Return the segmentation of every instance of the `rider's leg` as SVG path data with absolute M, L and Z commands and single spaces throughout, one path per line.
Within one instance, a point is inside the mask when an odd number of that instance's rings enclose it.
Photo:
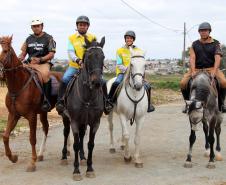
M 65 73 L 64 73 L 59 89 L 58 96 L 58 100 L 56 104 L 56 109 L 60 115 L 65 109 L 64 100 L 64 96 L 67 86 L 69 82 L 78 71 L 78 69 L 69 66 Z
M 190 70 L 186 73 L 185 73 L 180 83 L 180 86 L 183 97 L 185 101 L 188 100 L 189 100 L 190 94 L 190 84 L 189 80 L 191 79 L 191 72 Z M 187 113 L 187 106 L 186 104 L 182 111 L 183 113 Z
M 216 76 L 218 80 L 220 83 L 220 89 L 218 94 L 219 96 L 218 95 L 219 99 L 219 106 L 220 110 L 224 113 L 226 112 L 226 105 L 224 103 L 226 92 L 226 79 L 222 71 L 218 70 L 217 71 Z
M 48 82 L 43 84 L 43 95 L 44 93 L 43 103 L 41 109 L 46 112 L 50 111 L 51 109 L 51 103 L 50 105 L 51 97 L 51 78 Z
M 106 82 L 103 78 L 102 81 L 102 88 L 104 100 L 104 112 L 105 114 L 109 114 L 112 109 L 113 109 L 113 105 L 108 99 L 107 87 Z
M 123 81 L 124 75 L 123 73 L 120 73 L 117 77 L 115 81 L 112 85 L 110 91 L 108 95 L 108 98 L 111 103 L 114 103 L 115 101 L 114 97 L 113 97 L 117 88 L 119 84 Z
M 153 112 L 155 109 L 156 108 L 152 105 L 151 100 L 151 87 L 150 83 L 149 83 L 146 81 L 145 80 L 144 86 L 147 93 L 148 99 L 148 108 L 147 112 Z

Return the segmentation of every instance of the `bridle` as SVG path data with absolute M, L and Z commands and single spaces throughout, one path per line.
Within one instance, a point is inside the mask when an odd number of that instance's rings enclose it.
M 142 95 L 138 100 L 134 100 L 129 94 L 127 90 L 127 85 L 125 85 L 125 91 L 127 96 L 130 100 L 131 101 L 133 102 L 134 106 L 133 116 L 130 121 L 131 126 L 134 123 L 136 115 L 137 104 L 142 100 L 145 95 L 145 88 Z M 144 74 L 138 73 L 134 73 L 133 75 L 132 70 L 131 70 L 130 70 L 130 74 L 129 75 L 133 82 L 133 86 L 130 84 L 130 80 L 129 82 L 129 86 L 133 89 L 135 89 L 134 86 L 135 81 L 134 80 L 135 76 L 141 76 L 142 78 L 142 87 L 144 84 Z M 140 56 L 139 55 L 135 56 L 130 57 L 132 58 L 144 58 L 144 56 Z M 130 68 L 131 69 L 131 65 Z
M 87 75 L 88 73 L 87 77 L 88 76 L 87 80 L 84 80 L 83 83 L 84 85 L 87 84 L 91 90 L 93 87 L 90 77 L 91 79 L 91 74 L 97 71 L 100 71 L 102 74 L 103 69 L 98 67 L 97 67 L 95 68 L 90 71 L 88 67 L 86 70 Z M 102 52 L 103 54 L 103 50 L 102 47 L 98 46 L 91 46 L 93 47 L 89 47 L 88 50 L 87 48 L 84 56 L 84 61 L 83 61 L 86 69 L 86 65 L 85 56 L 86 55 L 88 51 L 92 51 L 94 49 L 100 49 Z

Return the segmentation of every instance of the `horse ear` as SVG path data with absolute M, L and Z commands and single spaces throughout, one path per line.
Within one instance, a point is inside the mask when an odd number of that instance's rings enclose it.
M 11 43 L 13 38 L 13 33 L 9 38 L 9 42 Z
M 102 37 L 100 44 L 100 46 L 102 49 L 105 43 L 105 37 Z

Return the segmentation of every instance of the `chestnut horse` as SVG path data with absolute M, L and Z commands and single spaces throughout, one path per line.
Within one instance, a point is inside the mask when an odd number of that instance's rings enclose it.
M 18 59 L 14 50 L 11 46 L 12 37 L 0 37 L 0 44 L 2 48 L 2 51 L 0 55 L 0 61 L 3 66 L 3 70 L 7 83 L 8 92 L 6 96 L 5 102 L 9 113 L 8 118 L 6 129 L 3 135 L 3 139 L 5 148 L 5 153 L 11 162 L 16 163 L 18 159 L 18 155 L 13 155 L 9 146 L 9 137 L 11 132 L 15 127 L 21 116 L 28 120 L 30 129 L 30 143 L 32 147 L 32 158 L 27 168 L 27 171 L 31 172 L 36 170 L 36 163 L 37 159 L 41 161 L 43 158 L 43 154 L 45 147 L 49 126 L 47 118 L 48 113 L 41 110 L 42 99 L 43 97 L 42 92 L 39 85 L 37 76 L 35 72 L 31 69 L 23 66 L 23 64 Z M 38 158 L 36 152 L 36 139 L 37 117 L 38 114 L 40 114 L 40 120 L 42 124 L 44 135 L 40 150 Z M 51 96 L 51 108 L 54 108 L 55 104 L 57 100 L 57 96 Z M 54 75 L 58 82 L 61 79 L 62 75 L 61 73 L 54 72 Z M 64 123 L 70 120 L 63 118 Z

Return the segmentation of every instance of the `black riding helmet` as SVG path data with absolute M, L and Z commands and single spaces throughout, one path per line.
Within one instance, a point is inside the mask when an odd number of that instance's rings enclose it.
M 131 31 L 127 31 L 124 35 L 124 39 L 127 37 L 125 36 L 129 36 L 133 37 L 133 38 L 135 42 L 136 37 L 135 32 L 130 30 Z
M 84 22 L 88 24 L 89 26 L 90 24 L 90 22 L 88 17 L 83 15 L 81 16 L 79 16 L 76 21 L 76 25 L 79 23 Z
M 208 22 L 204 22 L 200 24 L 198 30 L 198 31 L 203 30 L 209 30 L 211 33 L 212 28 L 211 30 L 211 26 Z

